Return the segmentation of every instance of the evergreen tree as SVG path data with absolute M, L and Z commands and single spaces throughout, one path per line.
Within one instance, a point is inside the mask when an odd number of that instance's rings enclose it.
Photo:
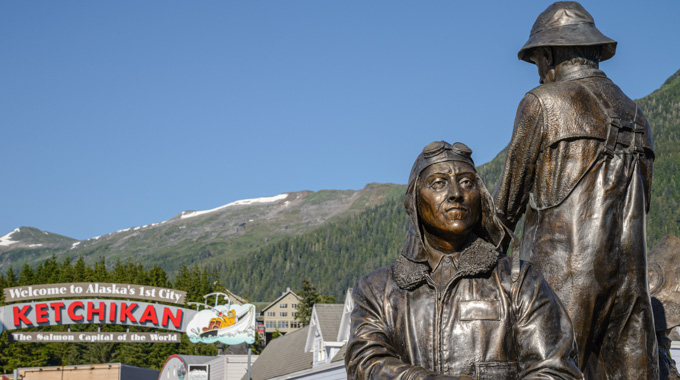
M 106 262 L 104 256 L 101 256 L 97 262 L 94 267 L 93 274 L 93 281 L 98 282 L 107 282 L 110 280 L 108 272 L 106 266 Z
M 18 284 L 21 285 L 30 285 L 39 282 L 34 282 L 35 273 L 34 272 L 32 268 L 27 264 L 25 264 L 22 269 L 19 275 Z
M 6 282 L 7 287 L 13 287 L 18 285 L 18 278 L 13 268 L 14 267 L 10 265 L 10 266 L 7 271 Z
M 69 257 L 65 257 L 63 261 L 60 268 L 60 277 L 59 282 L 63 282 L 68 283 L 73 282 L 74 278 L 74 272 L 72 264 L 71 266 L 71 261 Z
M 336 298 L 323 295 L 318 292 L 315 286 L 313 286 L 306 278 L 302 282 L 302 289 L 297 293 L 302 299 L 301 303 L 299 304 L 297 314 L 295 318 L 297 320 L 304 326 L 308 325 L 310 320 L 314 304 L 334 303 Z
M 170 285 L 166 274 L 164 270 L 158 265 L 154 265 L 152 269 L 148 272 L 148 282 L 147 280 L 148 285 L 160 287 L 169 287 Z
M 82 256 L 80 256 L 74 265 L 73 276 L 73 282 L 88 282 L 92 280 L 92 276 L 91 274 L 92 270 L 86 265 Z

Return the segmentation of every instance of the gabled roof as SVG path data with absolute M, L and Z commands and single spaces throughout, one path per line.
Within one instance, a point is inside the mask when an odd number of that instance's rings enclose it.
M 341 320 L 339 329 L 337 333 L 336 341 L 340 342 L 344 341 L 346 342 L 349 338 L 351 326 L 351 313 L 353 309 L 354 305 L 352 294 L 352 289 L 348 289 L 346 293 L 343 309 L 342 319 Z
M 235 304 L 242 305 L 243 305 L 249 302 L 248 301 L 241 297 L 235 294 L 229 290 L 227 289 L 225 289 L 225 293 L 229 296 L 231 302 Z
M 251 380 L 264 380 L 311 368 L 313 363 L 313 353 L 304 353 L 304 347 L 309 328 L 309 325 L 298 330 L 289 333 L 271 341 L 262 352 L 256 361 L 252 364 L 251 371 Z
M 291 294 L 295 296 L 298 300 L 302 300 L 302 298 L 300 297 L 291 290 L 289 289 L 285 292 L 279 297 L 261 310 L 261 313 L 264 313 L 266 310 L 275 305 L 289 294 Z
M 312 314 L 310 318 L 310 329 L 306 340 L 305 351 L 309 352 L 313 351 L 315 337 L 317 333 L 321 335 L 321 339 L 325 342 L 335 342 L 337 337 L 344 308 L 344 304 L 315 304 L 313 307 Z
M 317 318 L 320 324 L 322 337 L 326 341 L 335 341 L 336 339 L 342 316 L 343 308 L 343 304 L 318 304 L 314 306 L 317 316 Z

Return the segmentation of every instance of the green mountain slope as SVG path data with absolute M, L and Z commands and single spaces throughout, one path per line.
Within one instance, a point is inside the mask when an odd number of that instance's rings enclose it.
M 58 254 L 66 250 L 70 249 L 77 240 L 60 235 L 42 231 L 38 229 L 30 227 L 20 227 L 0 238 L 0 268 L 8 267 L 10 265 L 20 266 L 27 262 L 38 263 L 43 261 L 53 254 Z
M 58 259 L 83 257 L 86 263 L 93 264 L 103 257 L 111 264 L 117 259 L 124 261 L 128 259 L 146 266 L 158 264 L 172 275 L 183 265 L 204 265 L 222 263 L 242 257 L 250 256 L 254 252 L 283 238 L 303 233 L 329 220 L 353 215 L 382 201 L 396 185 L 369 184 L 362 190 L 324 190 L 316 192 L 306 191 L 282 194 L 278 196 L 239 201 L 208 211 L 186 211 L 169 220 L 149 225 L 125 229 L 91 239 L 80 241 L 41 231 L 34 228 L 22 227 L 0 238 L 0 271 L 12 265 L 17 269 L 25 264 L 36 266 L 54 254 Z
M 647 222 L 647 237 L 648 247 L 652 247 L 665 235 L 671 235 L 680 236 L 680 70 L 672 76 L 657 90 L 645 98 L 638 100 L 638 104 L 643 110 L 652 128 L 655 154 L 653 186 L 650 209 Z
M 248 298 L 261 300 L 274 299 L 286 287 L 296 288 L 301 285 L 303 279 L 309 279 L 323 293 L 341 299 L 347 288 L 352 287 L 360 277 L 395 260 L 405 236 L 408 224 L 402 202 L 405 185 L 393 188 L 381 204 L 369 208 L 359 214 L 334 220 L 304 234 L 286 238 L 274 244 L 266 246 L 247 258 L 242 258 L 229 263 L 219 263 L 214 268 L 220 276 L 222 285 Z

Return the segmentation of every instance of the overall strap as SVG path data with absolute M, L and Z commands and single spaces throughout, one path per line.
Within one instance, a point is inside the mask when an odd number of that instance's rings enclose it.
M 633 120 L 621 118 L 606 98 L 596 96 L 593 91 L 588 85 L 584 83 L 584 87 L 596 100 L 609 119 L 607 134 L 606 138 L 602 145 L 600 154 L 609 158 L 612 158 L 618 144 L 626 147 L 623 151 L 634 153 L 643 153 L 644 149 L 642 143 L 642 136 L 645 128 L 637 126 L 637 116 L 638 106 L 634 102 Z M 620 138 L 622 133 L 627 134 L 634 134 L 634 137 L 627 141 Z
M 614 108 L 604 96 L 598 97 L 593 90 L 589 83 L 581 83 L 581 85 L 595 100 L 603 112 L 607 117 L 607 135 L 604 141 L 601 143 L 600 152 L 592 159 L 587 168 L 573 184 L 563 199 L 566 199 L 587 174 L 591 172 L 595 166 L 605 159 L 611 159 L 615 152 L 627 152 L 637 154 L 644 153 L 642 138 L 645 131 L 644 126 L 637 126 L 637 105 L 635 104 L 634 120 L 621 118 Z M 539 207 L 533 192 L 529 194 L 528 204 L 531 208 L 537 211 L 541 211 L 558 206 L 561 202 L 548 206 Z M 617 149 L 617 145 L 627 147 L 623 150 Z

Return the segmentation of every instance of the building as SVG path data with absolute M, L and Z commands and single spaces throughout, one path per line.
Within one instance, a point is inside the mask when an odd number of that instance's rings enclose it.
M 248 366 L 248 355 L 231 355 L 209 356 L 175 355 L 171 355 L 166 361 L 157 380 L 182 380 L 192 378 L 203 378 L 213 380 L 237 380 L 247 374 Z M 251 354 L 250 358 L 251 366 L 259 356 Z
M 53 380 L 57 379 L 62 380 L 118 380 L 122 379 L 131 380 L 158 380 L 160 371 L 151 369 L 136 367 L 118 363 L 112 363 L 110 364 L 100 364 L 46 367 L 20 368 L 15 372 L 17 380 Z
M 224 292 L 229 298 L 232 304 L 241 305 L 243 305 L 249 302 L 243 298 L 235 294 L 229 290 L 225 288 Z
M 251 379 L 255 380 L 276 379 L 308 379 L 343 380 L 347 378 L 344 361 L 346 344 L 349 337 L 350 327 L 350 316 L 353 306 L 353 302 L 349 291 L 343 304 L 316 304 L 313 309 L 309 325 L 271 341 L 259 357 L 257 362 L 251 367 Z
M 283 292 L 281 296 L 261 310 L 264 321 L 265 332 L 267 343 L 272 339 L 272 335 L 275 331 L 284 334 L 297 330 L 301 327 L 301 323 L 294 318 L 297 316 L 298 309 L 302 299 L 287 287 L 286 292 Z
M 309 325 L 272 340 L 265 348 L 259 356 L 258 360 L 251 366 L 251 380 L 261 380 L 279 378 L 291 373 L 307 369 L 312 367 L 313 357 L 313 353 L 304 353 L 304 349 L 309 329 Z M 242 379 L 246 379 L 245 375 Z
M 328 363 L 334 358 L 345 344 L 347 340 L 337 336 L 343 313 L 344 304 L 315 304 L 310 319 L 309 330 L 305 346 L 304 351 L 313 353 L 313 367 Z

